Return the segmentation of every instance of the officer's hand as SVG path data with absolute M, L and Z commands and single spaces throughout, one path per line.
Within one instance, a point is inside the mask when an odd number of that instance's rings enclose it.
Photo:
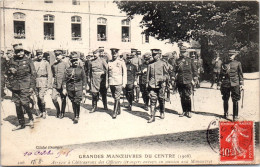
M 137 81 L 134 81 L 134 86 L 137 86 Z
M 62 93 L 65 95 L 67 95 L 67 93 L 66 89 L 63 89 Z
M 146 68 L 142 70 L 143 73 L 147 72 L 147 69 Z
M 244 90 L 244 86 L 242 85 L 240 85 L 240 91 L 243 91 Z

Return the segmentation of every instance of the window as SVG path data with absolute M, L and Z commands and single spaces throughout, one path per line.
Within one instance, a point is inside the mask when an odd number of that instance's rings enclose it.
M 107 24 L 107 19 L 103 18 L 98 18 L 97 21 L 97 40 L 100 41 L 107 41 L 107 36 L 106 32 Z
M 72 36 L 72 40 L 82 40 L 81 35 L 81 17 L 79 16 L 74 16 L 72 17 L 71 18 L 71 24 Z
M 72 4 L 75 5 L 80 5 L 80 0 L 72 0 Z
M 146 31 L 145 34 L 145 43 L 149 43 L 149 35 Z
M 54 16 L 52 15 L 44 15 L 44 40 L 54 40 Z
M 53 3 L 53 0 L 44 0 L 44 3 Z
M 121 25 L 122 23 L 122 42 L 130 42 L 131 41 L 130 38 L 130 21 L 126 20 L 122 20 Z
M 25 39 L 25 17 L 26 15 L 22 13 L 15 13 L 13 14 L 14 20 L 14 38 L 17 39 Z

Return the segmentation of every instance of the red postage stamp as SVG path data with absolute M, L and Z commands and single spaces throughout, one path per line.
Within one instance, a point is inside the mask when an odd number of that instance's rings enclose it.
M 236 122 L 220 122 L 220 131 L 219 129 L 220 135 L 220 161 L 253 161 L 254 159 L 254 125 L 253 121 L 241 121 Z

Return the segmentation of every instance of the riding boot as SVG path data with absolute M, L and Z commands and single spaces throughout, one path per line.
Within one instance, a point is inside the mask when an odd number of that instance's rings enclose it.
M 119 99 L 117 103 L 118 103 L 117 111 L 117 115 L 120 115 L 121 114 L 121 110 L 120 101 Z
M 160 109 L 160 118 L 163 119 L 165 118 L 165 103 L 164 99 L 160 99 L 159 101 Z
M 60 116 L 60 107 L 58 102 L 57 101 L 53 101 L 53 103 L 56 109 L 57 113 L 56 117 L 59 118 Z
M 186 115 L 186 106 L 185 101 L 182 97 L 181 99 L 181 103 L 183 112 L 181 112 L 183 113 L 178 116 L 181 117 L 182 117 Z
M 102 96 L 102 100 L 104 108 L 104 110 L 108 110 L 107 103 L 107 97 L 106 96 Z
M 187 100 L 186 101 L 186 106 L 187 104 L 186 109 L 186 114 L 187 112 L 186 116 L 189 118 L 193 117 L 191 115 L 191 100 L 189 99 Z
M 66 107 L 66 96 L 63 100 L 62 98 L 62 106 L 61 110 L 60 119 L 64 118 L 65 109 Z
M 19 123 L 19 125 L 12 129 L 12 131 L 21 130 L 19 129 L 24 129 L 25 127 L 25 122 L 24 115 L 21 104 L 15 104 L 16 108 L 17 116 Z
M 92 98 L 92 105 L 93 107 L 90 113 L 94 113 L 96 111 L 97 107 L 97 95 L 93 95 Z
M 117 116 L 117 112 L 118 108 L 117 110 L 118 106 L 118 100 L 115 100 L 114 103 L 114 108 L 112 117 L 114 120 Z
M 32 128 L 34 128 L 34 121 L 33 123 L 34 120 L 31 109 L 28 103 L 27 105 L 23 105 L 23 106 L 27 113 L 29 118 L 29 123 L 26 125 L 28 125 Z
M 238 119 L 238 101 L 233 101 L 233 121 L 237 121 Z
M 128 110 L 131 111 L 132 111 L 132 101 L 133 97 L 131 93 L 129 93 L 129 105 Z
M 46 112 L 45 103 L 43 103 L 41 104 L 42 108 L 42 112 L 43 116 L 42 116 L 44 120 L 46 117 Z
M 150 108 L 151 116 L 149 120 L 148 119 L 148 123 L 151 123 L 155 121 L 155 106 L 151 105 Z
M 40 98 L 37 98 L 37 104 L 40 111 L 40 115 L 42 116 L 42 111 L 43 113 L 42 108 L 42 102 Z
M 228 106 L 228 101 L 224 100 L 223 102 L 224 112 L 224 118 L 227 119 L 228 115 L 228 110 L 229 104 Z

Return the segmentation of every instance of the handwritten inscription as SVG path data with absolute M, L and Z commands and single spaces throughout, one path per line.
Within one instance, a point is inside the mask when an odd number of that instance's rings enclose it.
M 54 155 L 56 159 L 57 158 L 58 158 L 62 156 L 63 156 L 67 157 L 72 150 L 70 149 L 63 149 L 59 150 L 56 150 L 55 152 L 52 150 L 38 150 L 31 152 L 29 151 L 24 153 L 24 156 L 33 156 L 31 155 L 40 156 L 49 156 Z

